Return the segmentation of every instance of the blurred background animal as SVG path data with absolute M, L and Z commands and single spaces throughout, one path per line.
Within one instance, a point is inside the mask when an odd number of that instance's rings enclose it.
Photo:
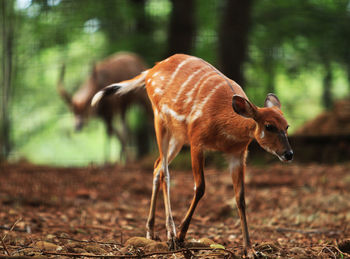
M 129 139 L 128 132 L 129 132 L 126 117 L 127 110 L 134 105 L 140 105 L 146 113 L 152 116 L 152 110 L 145 91 L 139 91 L 131 92 L 123 98 L 116 96 L 102 100 L 97 107 L 91 107 L 90 103 L 93 95 L 106 86 L 118 82 L 132 78 L 148 68 L 142 58 L 133 53 L 123 52 L 119 52 L 93 65 L 92 70 L 89 76 L 75 93 L 72 96 L 64 87 L 64 83 L 65 65 L 63 65 L 61 71 L 57 86 L 58 92 L 69 108 L 73 112 L 75 120 L 74 126 L 76 131 L 80 131 L 87 122 L 90 116 L 95 116 L 103 121 L 109 138 L 115 135 L 119 141 L 121 146 L 120 159 L 129 160 L 126 147 Z M 142 150 L 137 153 L 147 153 L 148 148 L 146 142 L 137 144 L 138 148 Z M 112 122 L 118 115 L 120 118 L 121 127 L 115 127 Z M 108 143 L 106 156 L 109 156 L 109 145 Z

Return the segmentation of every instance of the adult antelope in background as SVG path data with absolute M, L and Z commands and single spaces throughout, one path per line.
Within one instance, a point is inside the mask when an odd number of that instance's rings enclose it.
M 139 87 L 146 85 L 147 92 L 153 107 L 155 128 L 159 152 L 159 157 L 154 164 L 154 172 L 153 187 L 150 210 L 147 225 L 147 238 L 155 238 L 154 230 L 156 201 L 160 186 L 162 186 L 165 205 L 167 237 L 173 247 L 183 242 L 195 209 L 205 190 L 205 184 L 203 168 L 204 164 L 204 150 L 208 149 L 221 151 L 227 155 L 234 188 L 236 201 L 239 212 L 243 234 L 244 253 L 254 257 L 255 252 L 252 248 L 248 232 L 245 210 L 244 184 L 247 150 L 249 143 L 255 138 L 262 148 L 275 155 L 282 161 L 290 161 L 293 157 L 293 152 L 288 142 L 287 135 L 288 124 L 280 109 L 281 105 L 277 97 L 273 94 L 268 94 L 263 108 L 257 107 L 249 101 L 245 93 L 239 85 L 226 77 L 212 66 L 199 58 L 181 54 L 177 54 L 161 62 L 133 79 L 109 86 L 95 95 L 92 104 L 98 102 L 102 97 L 115 93 L 121 96 Z M 192 168 L 195 182 L 194 189 L 194 196 L 189 209 L 180 226 L 177 235 L 171 211 L 170 200 L 170 178 L 168 166 L 181 149 L 184 144 L 189 144 L 191 150 Z
M 126 112 L 132 105 L 139 104 L 150 114 L 152 113 L 151 106 L 146 95 L 145 91 L 137 91 L 129 93 L 123 97 L 115 96 L 102 100 L 98 106 L 93 108 L 90 105 L 92 97 L 100 90 L 106 86 L 111 84 L 132 78 L 146 69 L 145 62 L 136 54 L 124 52 L 120 52 L 109 57 L 99 62 L 94 66 L 90 75 L 72 97 L 63 87 L 64 74 L 64 65 L 62 68 L 57 86 L 58 92 L 74 114 L 75 120 L 75 130 L 81 130 L 89 116 L 93 115 L 101 119 L 104 123 L 109 137 L 115 135 L 121 143 L 121 155 L 127 159 L 126 152 L 127 137 L 126 133 Z M 122 132 L 113 126 L 113 119 L 118 115 L 120 115 L 122 126 Z

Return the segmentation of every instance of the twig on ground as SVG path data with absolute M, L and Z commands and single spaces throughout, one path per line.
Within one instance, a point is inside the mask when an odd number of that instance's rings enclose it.
M 15 223 L 10 227 L 9 231 L 12 232 L 17 224 L 22 220 L 22 217 L 18 218 L 20 219 L 17 219 Z M 7 234 L 6 233 L 2 239 L 4 240 L 6 238 Z
M 334 258 L 338 258 L 337 257 L 334 252 L 329 248 L 331 247 L 332 248 L 336 248 L 332 246 L 327 246 L 327 245 L 323 247 L 319 253 L 318 256 L 323 252 L 325 251 L 323 250 L 327 250 L 332 254 Z M 337 249 L 336 249 L 336 250 L 340 251 Z
M 111 242 L 103 242 L 91 240 L 80 240 L 72 238 L 66 237 L 55 236 L 57 237 L 55 238 L 62 239 L 70 240 L 72 241 L 84 243 L 94 243 L 108 245 L 117 245 L 121 246 L 123 244 Z
M 19 228 L 13 228 L 12 231 L 21 232 L 27 232 L 27 230 Z M 11 227 L 1 226 L 0 225 L 0 230 L 11 230 Z
M 92 255 L 73 253 L 67 253 L 47 252 L 43 252 L 44 255 L 54 255 L 63 256 L 78 257 L 85 256 L 83 257 L 102 258 L 144 258 L 149 257 L 155 255 L 167 255 L 171 254 L 182 253 L 190 251 L 198 251 L 202 250 L 207 251 L 223 251 L 229 254 L 230 258 L 234 258 L 235 254 L 231 251 L 227 249 L 217 248 L 194 247 L 193 247 L 191 248 L 186 248 L 180 249 L 173 251 L 163 251 L 147 253 L 142 255 Z
M 1 238 L 1 242 L 4 249 L 8 256 L 11 256 L 11 254 L 7 248 L 7 247 L 4 241 L 5 241 L 6 237 L 7 237 L 7 233 Z M 22 219 L 21 216 L 20 218 L 16 220 L 14 224 L 13 224 L 9 230 L 9 232 L 12 232 L 15 227 Z
M 0 255 L 0 259 L 34 259 L 38 257 L 33 256 L 35 257 L 31 256 L 6 256 Z
M 78 225 L 73 227 L 75 227 L 76 228 L 85 229 L 89 229 L 106 230 L 111 230 L 111 228 L 109 227 L 104 226 L 100 225 Z M 71 226 L 67 224 L 50 224 L 46 226 L 49 228 L 70 228 Z
M 6 243 L 5 245 L 4 240 L 2 237 L 1 242 L 3 247 L 5 251 L 8 256 L 11 256 L 11 254 L 7 248 Z

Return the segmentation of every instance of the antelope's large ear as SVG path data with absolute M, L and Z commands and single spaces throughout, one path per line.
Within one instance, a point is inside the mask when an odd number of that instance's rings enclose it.
M 256 106 L 251 103 L 246 99 L 238 95 L 234 95 L 232 99 L 232 105 L 235 112 L 240 115 L 244 117 L 249 118 L 255 119 L 257 115 L 257 110 Z
M 281 104 L 278 98 L 275 94 L 270 93 L 268 94 L 267 95 L 267 96 L 265 100 L 264 106 L 267 107 L 271 107 L 275 106 L 280 109 L 281 109 Z

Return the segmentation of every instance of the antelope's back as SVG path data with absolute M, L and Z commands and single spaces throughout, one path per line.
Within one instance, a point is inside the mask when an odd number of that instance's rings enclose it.
M 229 108 L 232 113 L 232 98 L 233 94 L 238 94 L 247 97 L 240 86 L 226 77 L 210 65 L 201 59 L 196 57 L 181 54 L 177 54 L 160 62 L 150 70 L 146 78 L 146 89 L 155 111 L 168 123 L 187 132 L 187 126 L 199 119 L 207 119 L 205 115 L 208 110 Z

